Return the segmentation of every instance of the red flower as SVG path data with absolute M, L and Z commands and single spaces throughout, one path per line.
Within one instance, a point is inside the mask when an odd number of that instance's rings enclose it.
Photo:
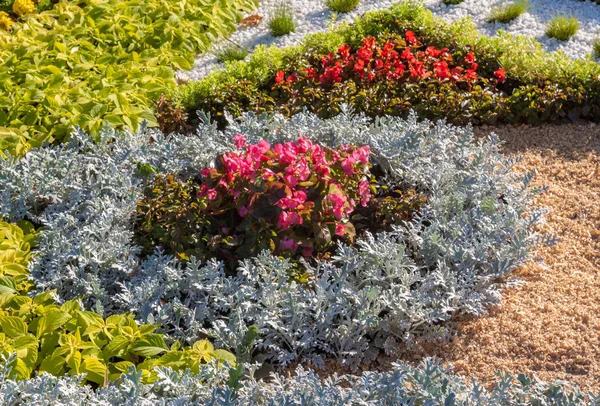
M 506 78 L 505 74 L 505 70 L 503 67 L 494 72 L 495 77 L 497 78 L 500 83 L 504 82 Z
M 371 37 L 367 37 L 363 42 L 363 47 L 367 48 L 371 48 L 375 47 L 375 38 Z
M 296 81 L 297 81 L 297 76 L 294 72 L 292 75 L 288 76 L 287 81 L 286 79 L 287 83 L 292 83 Z
M 279 70 L 276 75 L 275 80 L 276 83 L 280 83 L 284 81 L 284 79 L 285 75 L 283 70 Z
M 337 52 L 343 57 L 346 58 L 348 58 L 350 54 L 350 50 L 351 50 L 350 46 L 346 44 L 347 45 L 342 45 L 339 47 Z
M 474 71 L 476 71 L 477 70 L 479 65 L 476 63 L 471 63 L 470 69 Z
M 426 54 L 432 57 L 436 58 L 440 56 L 442 52 L 443 51 L 437 50 L 434 46 L 430 46 L 426 48 Z
M 405 35 L 406 41 L 410 44 L 415 44 L 417 41 L 415 34 L 412 31 L 408 30 L 410 31 L 406 31 Z
M 446 61 L 441 61 L 443 62 L 434 63 L 435 73 L 438 78 L 443 80 L 444 79 L 450 78 L 450 71 Z
M 407 48 L 402 52 L 401 57 L 403 59 L 407 59 L 405 60 L 411 61 L 415 58 L 414 57 L 409 48 Z
M 470 52 L 466 55 L 465 60 L 469 63 L 471 63 L 475 62 L 475 57 L 473 53 L 471 52 Z
M 469 80 L 475 80 L 477 79 L 477 75 L 475 71 L 473 70 L 467 70 L 466 75 L 465 73 L 465 78 Z

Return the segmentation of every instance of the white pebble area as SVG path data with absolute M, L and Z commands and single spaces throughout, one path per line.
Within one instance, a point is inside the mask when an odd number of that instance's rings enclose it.
M 470 16 L 484 35 L 494 36 L 499 29 L 515 34 L 536 38 L 549 52 L 561 50 L 572 58 L 584 58 L 591 53 L 594 40 L 600 37 L 600 5 L 590 1 L 568 0 L 529 0 L 530 9 L 509 24 L 487 23 L 486 20 L 493 6 L 504 4 L 506 0 L 466 0 L 458 5 L 446 5 L 440 0 L 425 0 L 424 4 L 436 14 L 448 21 L 455 21 L 466 16 Z M 286 1 L 293 11 L 296 25 L 296 32 L 280 37 L 271 36 L 268 26 L 268 21 L 275 7 L 281 4 L 283 0 L 263 0 L 253 13 L 264 17 L 259 25 L 254 27 L 241 27 L 230 36 L 229 40 L 250 50 L 261 44 L 283 47 L 298 44 L 307 34 L 327 30 L 332 24 L 332 13 L 325 4 L 325 0 L 290 0 Z M 197 56 L 192 71 L 177 71 L 177 79 L 182 82 L 201 79 L 213 69 L 224 67 L 217 60 L 213 52 L 231 45 L 230 41 L 224 41 L 213 46 L 213 51 Z M 575 16 L 581 25 L 579 30 L 568 42 L 545 37 L 546 24 L 557 14 L 563 14 Z M 361 0 L 357 8 L 348 13 L 338 14 L 335 23 L 351 20 L 368 11 L 388 8 L 399 0 Z

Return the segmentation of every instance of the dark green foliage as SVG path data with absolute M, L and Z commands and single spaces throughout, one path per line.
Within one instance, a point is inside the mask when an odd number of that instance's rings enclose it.
M 443 0 L 444 4 L 449 5 L 456 5 L 460 4 L 465 0 Z

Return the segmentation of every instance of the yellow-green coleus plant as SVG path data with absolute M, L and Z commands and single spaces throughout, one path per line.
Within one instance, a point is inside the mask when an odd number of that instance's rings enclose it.
M 158 326 L 151 325 L 138 326 L 130 314 L 112 315 L 105 319 L 93 312 L 83 310 L 78 301 L 73 300 L 60 305 L 56 303 L 51 290 L 32 297 L 25 295 L 32 285 L 27 280 L 27 262 L 31 255 L 30 246 L 35 236 L 33 227 L 25 223 L 20 227 L 0 222 L 0 262 L 2 273 L 0 277 L 0 354 L 6 356 L 16 352 L 16 358 L 11 366 L 13 376 L 18 379 L 30 378 L 34 371 L 46 372 L 56 376 L 67 374 L 86 374 L 86 380 L 102 386 L 117 379 L 132 366 L 142 372 L 145 383 L 156 379 L 155 366 L 168 366 L 176 370 L 189 368 L 198 374 L 200 365 L 214 359 L 235 364 L 235 356 L 227 351 L 215 349 L 209 341 L 201 340 L 189 347 L 181 348 L 177 341 L 168 348 L 163 335 L 154 333 Z

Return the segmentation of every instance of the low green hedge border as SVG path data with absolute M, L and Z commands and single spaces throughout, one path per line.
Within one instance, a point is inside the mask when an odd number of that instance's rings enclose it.
M 389 9 L 367 13 L 351 24 L 344 24 L 329 32 L 310 35 L 300 45 L 284 48 L 258 46 L 249 61 L 236 61 L 228 63 L 224 69 L 213 72 L 202 80 L 188 83 L 173 90 L 169 97 L 175 105 L 184 109 L 189 113 L 199 109 L 208 110 L 216 119 L 222 119 L 224 113 L 218 104 L 225 105 L 230 94 L 245 100 L 238 110 L 269 111 L 271 107 L 265 106 L 265 95 L 269 95 L 276 72 L 297 65 L 299 60 L 310 54 L 335 52 L 339 46 L 347 43 L 356 48 L 367 35 L 380 38 L 412 30 L 427 45 L 474 51 L 482 68 L 504 67 L 510 93 L 504 96 L 511 111 L 497 121 L 536 123 L 561 119 L 576 119 L 582 117 L 597 121 L 600 116 L 600 66 L 589 57 L 583 60 L 572 60 L 562 52 L 548 53 L 535 40 L 502 32 L 492 38 L 481 35 L 469 17 L 451 24 L 435 16 L 417 0 L 394 5 Z M 490 120 L 483 115 L 470 121 L 476 124 L 496 121 L 494 117 Z

